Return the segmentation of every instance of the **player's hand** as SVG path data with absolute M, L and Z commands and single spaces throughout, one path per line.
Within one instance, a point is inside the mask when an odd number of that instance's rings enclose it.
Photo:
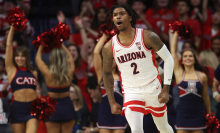
M 81 133 L 90 133 L 91 132 L 90 127 L 82 127 L 82 129 L 85 130 Z
M 166 86 L 166 84 L 163 88 L 162 92 L 158 95 L 158 99 L 160 103 L 167 103 L 169 100 L 169 86 Z
M 113 102 L 109 105 L 111 106 L 111 110 L 112 114 L 120 114 L 122 110 L 122 109 L 121 105 L 115 102 Z

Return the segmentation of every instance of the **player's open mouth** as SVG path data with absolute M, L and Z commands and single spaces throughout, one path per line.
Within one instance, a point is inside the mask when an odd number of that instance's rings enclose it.
M 122 24 L 122 22 L 117 22 L 117 26 L 121 26 Z

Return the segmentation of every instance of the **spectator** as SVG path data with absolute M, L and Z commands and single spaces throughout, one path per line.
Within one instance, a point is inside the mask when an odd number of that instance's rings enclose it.
M 88 79 L 87 90 L 93 103 L 92 108 L 90 115 L 90 119 L 89 121 L 90 123 L 88 127 L 83 127 L 84 131 L 81 133 L 98 133 L 99 131 L 99 130 L 96 124 L 98 119 L 99 106 L 101 102 L 101 93 L 100 88 L 97 83 L 97 78 L 94 76 L 89 76 Z
M 88 93 L 87 93 L 86 89 L 87 79 L 88 65 L 85 59 L 83 59 L 83 54 L 87 54 L 87 50 L 84 49 L 83 51 L 82 48 L 80 52 L 80 49 L 76 46 L 78 45 L 72 44 L 68 44 L 67 47 L 73 57 L 73 58 L 75 65 L 75 72 L 77 80 L 77 84 L 80 88 L 83 96 L 90 112 L 91 112 L 92 106 L 91 100 Z
M 110 9 L 114 4 L 114 0 L 90 0 L 93 5 L 94 9 L 97 10 L 101 7 L 105 7 L 103 8 L 107 9 L 105 8 Z
M 99 29 L 101 25 L 106 23 L 107 21 L 107 12 L 108 10 L 107 9 L 103 7 L 99 7 L 96 11 L 96 12 L 91 25 L 91 28 L 96 31 L 99 31 Z
M 174 22 L 172 21 L 178 17 L 175 6 L 173 6 L 172 0 L 155 0 L 153 4 L 153 7 L 148 9 L 146 12 L 146 18 L 153 27 L 154 30 L 155 28 L 156 33 L 160 36 L 163 42 L 165 42 L 165 45 L 169 40 L 168 35 L 169 23 Z
M 179 19 L 177 20 L 185 22 L 189 25 L 192 30 L 193 36 L 192 40 L 194 43 L 197 49 L 197 51 L 200 46 L 202 32 L 201 31 L 200 23 L 196 20 L 192 19 L 189 17 L 188 18 L 188 14 L 190 10 L 189 3 L 187 1 L 183 0 L 179 0 L 177 4 L 177 10 L 179 15 Z M 178 43 L 178 48 L 181 48 L 183 44 L 183 40 L 179 40 Z M 177 49 L 181 52 L 183 50 L 181 49 Z
M 200 52 L 199 59 L 200 64 L 202 64 L 202 66 L 206 68 L 206 71 L 208 71 L 208 91 L 210 99 L 211 109 L 212 111 L 216 112 L 216 102 L 214 98 L 213 100 L 212 92 L 212 88 L 214 76 L 214 72 L 216 69 L 219 63 L 219 61 L 217 57 L 213 51 L 211 50 L 204 50 Z
M 128 0 L 116 0 L 116 5 L 119 5 L 128 4 Z
M 213 96 L 212 94 L 213 97 L 218 103 L 216 106 L 217 111 L 216 116 L 217 119 L 220 120 L 220 102 L 219 104 L 220 100 L 220 94 L 219 96 L 220 88 L 219 90 L 220 86 L 220 63 L 215 71 L 215 77 L 213 83 L 212 90 L 213 94 L 212 92 Z M 218 133 L 220 132 L 220 129 L 218 129 Z
M 149 22 L 147 20 L 145 16 L 145 13 L 146 7 L 143 1 L 141 0 L 133 0 L 132 5 L 132 7 L 136 12 L 139 16 L 140 18 L 141 19 L 137 20 L 136 27 L 139 28 L 146 29 L 144 30 L 148 29 L 152 30 L 153 28 Z
M 191 14 L 191 18 L 194 19 L 198 20 L 200 22 L 206 22 L 209 17 L 211 17 L 211 11 L 207 9 L 208 0 L 190 0 L 190 6 Z
M 12 96 L 12 91 L 9 84 L 7 75 L 5 73 L 5 61 L 3 57 L 0 57 L 0 98 L 8 98 L 8 100 L 11 100 Z
M 213 38 L 212 41 L 212 50 L 216 55 L 220 63 L 220 36 L 217 36 Z
M 81 11 L 79 16 L 81 17 L 85 16 L 89 16 L 93 17 L 95 15 L 95 11 L 94 11 L 92 3 L 88 0 L 83 0 L 83 2 L 81 4 Z
M 5 73 L 5 62 L 4 58 L 0 57 L 0 115 L 1 119 L 0 120 L 0 124 L 7 124 L 8 120 L 8 118 L 7 120 L 9 114 L 10 108 L 10 101 L 12 98 L 12 91 L 9 84 L 7 75 Z M 0 130 L 1 130 L 5 131 L 4 130 L 0 128 Z
M 74 133 L 82 132 L 83 131 L 82 127 L 84 127 L 88 126 L 89 114 L 88 109 L 86 104 L 84 104 L 84 100 L 82 95 L 81 92 L 80 88 L 77 85 L 73 84 L 72 84 L 70 88 L 70 98 L 74 106 L 75 112 L 76 110 L 77 118 L 76 123 L 74 127 L 73 132 Z
M 0 31 L 0 41 L 3 41 L 5 38 L 5 31 L 2 29 L 6 28 L 3 26 L 8 25 L 4 23 L 6 23 L 6 17 L 9 11 L 13 9 L 13 8 L 17 6 L 17 4 L 16 0 L 5 0 L 3 3 L 3 12 L 0 16 L 0 24 L 1 22 L 0 28 L 1 26 Z M 21 45 L 24 45 L 28 47 L 29 45 L 28 41 L 29 37 L 31 37 L 34 33 L 34 29 L 31 25 L 29 21 L 26 24 L 26 28 L 22 31 L 21 32 L 15 31 L 15 35 L 19 37 L 18 38 L 24 42 L 22 44 L 18 43 Z
M 204 24 L 206 25 L 203 29 L 202 43 L 200 48 L 200 52 L 202 50 L 208 49 L 211 49 L 212 45 L 212 42 L 211 42 L 214 37 L 219 36 L 220 36 L 220 11 L 217 11 L 213 13 L 212 18 L 212 22 L 209 24 Z

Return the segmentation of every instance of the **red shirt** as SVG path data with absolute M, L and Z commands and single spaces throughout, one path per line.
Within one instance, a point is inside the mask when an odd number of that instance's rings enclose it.
M 211 87 L 213 82 L 214 76 L 215 71 L 209 66 L 207 66 L 209 73 L 208 77 L 209 75 L 208 80 L 208 86 Z
M 212 18 L 212 14 L 210 10 L 211 9 L 207 9 L 207 20 L 204 22 L 197 21 L 200 23 L 202 34 L 201 38 L 201 42 L 199 50 L 200 51 L 207 49 L 210 49 L 211 47 L 211 40 L 213 36 L 212 37 L 211 30 Z M 191 13 L 193 16 L 194 12 L 194 11 L 192 11 Z
M 146 11 L 146 18 L 152 26 L 156 31 L 158 34 L 159 32 L 159 30 L 161 22 L 165 23 L 164 24 L 164 28 L 163 26 L 162 31 L 166 34 L 168 34 L 168 30 L 164 30 L 166 29 L 169 29 L 169 23 L 170 23 L 174 22 L 172 21 L 178 18 L 178 14 L 176 10 L 176 8 L 170 9 L 160 9 L 157 11 L 156 11 L 152 8 L 151 8 Z
M 200 23 L 196 20 L 191 18 L 188 18 L 188 20 L 186 22 L 191 28 L 194 36 L 201 36 L 202 34 Z
M 75 33 L 73 34 L 72 35 L 72 39 L 75 44 L 79 47 L 82 45 L 82 41 L 81 34 L 79 33 Z
M 79 68 L 75 68 L 75 72 L 78 82 L 78 84 L 77 84 L 81 90 L 83 96 L 85 101 L 87 104 L 89 110 L 91 113 L 92 105 L 92 104 L 89 93 L 88 94 L 86 90 L 87 80 L 87 70 L 88 66 L 87 62 L 83 61 L 82 62 L 82 66 Z
M 95 10 L 99 8 L 100 7 L 105 7 L 109 9 L 115 4 L 114 1 L 115 0 L 90 0 L 93 5 L 93 6 Z

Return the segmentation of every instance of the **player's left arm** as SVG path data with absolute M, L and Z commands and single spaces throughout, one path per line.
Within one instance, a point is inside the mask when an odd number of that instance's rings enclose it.
M 147 48 L 152 48 L 164 61 L 164 86 L 162 91 L 160 95 L 159 96 L 159 102 L 162 103 L 167 103 L 169 100 L 169 90 L 172 78 L 174 65 L 174 62 L 170 52 L 169 51 L 166 46 L 161 40 L 157 34 L 153 32 L 149 31 L 144 31 L 144 42 Z

